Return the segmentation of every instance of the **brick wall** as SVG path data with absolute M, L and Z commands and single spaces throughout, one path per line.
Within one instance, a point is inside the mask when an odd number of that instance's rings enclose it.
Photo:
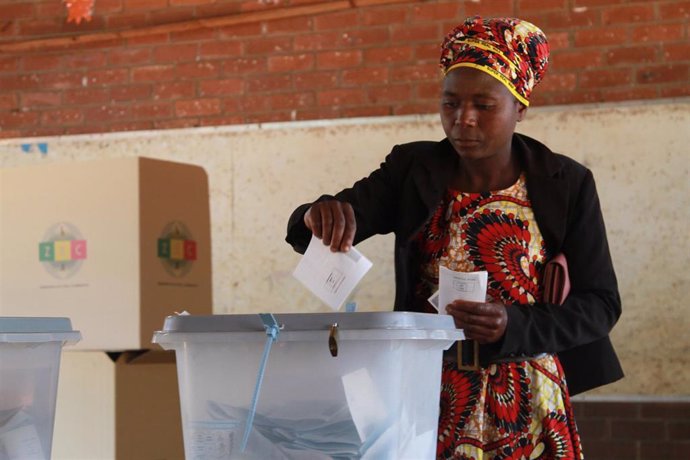
M 66 10 L 61 0 L 5 0 L 0 3 L 0 137 L 16 137 L 364 116 L 378 116 L 436 112 L 438 85 L 438 46 L 444 34 L 466 15 L 514 15 L 533 21 L 547 32 L 552 46 L 552 65 L 543 84 L 533 93 L 533 104 L 543 105 L 690 96 L 690 45 L 689 32 L 690 0 L 455 0 L 451 1 L 379 0 L 327 1 L 305 0 L 96 0 L 93 20 L 82 24 L 66 23 Z
M 577 425 L 582 439 L 584 455 L 587 460 L 685 460 L 690 458 L 690 400 L 681 398 L 677 401 L 664 400 L 626 401 L 577 401 L 573 402 Z

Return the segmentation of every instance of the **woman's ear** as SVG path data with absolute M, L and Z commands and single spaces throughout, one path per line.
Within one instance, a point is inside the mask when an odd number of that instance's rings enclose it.
M 526 116 L 527 111 L 528 107 L 518 101 L 516 101 L 517 105 L 517 121 L 519 122 L 523 120 Z

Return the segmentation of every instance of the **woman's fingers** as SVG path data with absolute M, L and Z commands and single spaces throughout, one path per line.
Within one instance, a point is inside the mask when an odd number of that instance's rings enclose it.
M 477 340 L 481 343 L 489 343 L 497 341 L 503 336 L 507 323 L 507 313 L 504 305 L 495 303 L 481 303 L 457 301 L 447 306 L 447 312 L 453 316 L 457 327 L 462 328 L 468 338 Z
M 352 206 L 348 203 L 335 200 L 329 200 L 314 204 L 306 213 L 304 219 L 305 224 L 312 232 L 317 237 L 321 239 L 325 245 L 329 246 L 333 252 L 349 250 L 353 243 L 356 230 L 356 223 Z

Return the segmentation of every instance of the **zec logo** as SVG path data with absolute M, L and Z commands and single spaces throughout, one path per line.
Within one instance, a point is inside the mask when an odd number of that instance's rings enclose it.
M 197 258 L 197 245 L 190 232 L 182 222 L 175 221 L 166 225 L 158 238 L 157 255 L 166 271 L 171 275 L 175 277 L 181 277 L 187 274 L 192 268 L 192 264 Z
M 42 240 L 39 244 L 39 260 L 47 271 L 56 278 L 61 279 L 67 279 L 77 273 L 87 256 L 87 242 L 75 226 L 66 222 L 60 222 L 50 227 L 46 232 Z

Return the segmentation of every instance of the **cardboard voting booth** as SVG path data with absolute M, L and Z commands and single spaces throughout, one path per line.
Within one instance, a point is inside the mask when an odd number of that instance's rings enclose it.
M 450 316 L 407 312 L 363 312 L 363 313 L 185 316 L 167 317 L 163 330 L 155 334 L 154 341 L 166 349 L 176 350 L 186 459 L 306 459 L 353 458 L 375 460 L 415 460 L 435 457 L 440 394 L 442 352 L 463 336 Z M 268 357 L 263 367 L 264 350 L 268 348 Z M 274 326 L 267 325 L 266 316 L 274 320 Z
M 70 319 L 64 318 L 0 317 L 0 460 L 24 459 L 29 460 L 47 460 L 51 458 L 53 431 L 61 353 L 63 345 L 76 343 L 80 338 L 80 332 L 72 330 Z
M 83 338 L 76 349 L 108 351 L 151 348 L 150 336 L 165 317 L 182 310 L 198 314 L 210 314 L 212 310 L 210 226 L 208 181 L 204 169 L 194 165 L 143 158 L 129 158 L 53 163 L 0 170 L 0 315 L 67 316 L 82 330 Z
M 157 350 L 145 350 L 117 353 L 76 352 L 64 354 L 55 427 L 54 460 L 90 459 L 137 460 L 180 460 L 184 458 L 176 366 L 174 353 Z

